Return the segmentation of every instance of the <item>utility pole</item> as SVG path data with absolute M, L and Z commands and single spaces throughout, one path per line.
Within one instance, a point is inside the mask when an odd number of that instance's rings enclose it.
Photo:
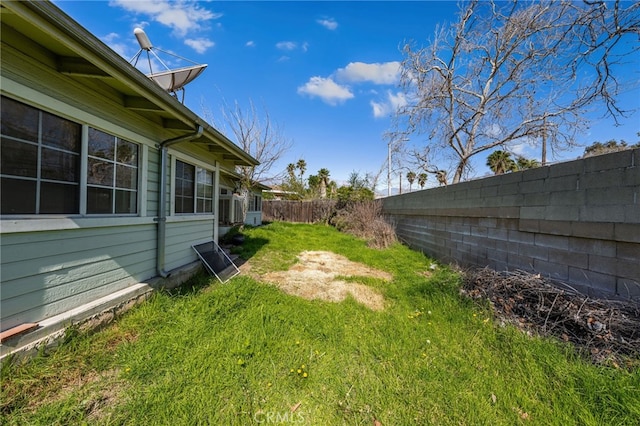
M 543 119 L 543 123 L 542 144 L 542 150 L 541 161 L 541 165 L 544 166 L 546 165 L 546 156 L 547 132 L 546 119 L 546 115 Z
M 388 144 L 388 169 L 387 173 L 388 191 L 388 196 L 392 195 L 391 194 L 391 141 L 389 141 Z

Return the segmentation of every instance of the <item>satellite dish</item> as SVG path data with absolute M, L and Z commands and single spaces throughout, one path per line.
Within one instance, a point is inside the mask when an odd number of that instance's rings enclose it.
M 175 92 L 178 90 L 183 90 L 184 86 L 193 80 L 201 74 L 208 65 L 196 65 L 194 66 L 154 73 L 147 76 L 149 77 L 165 90 L 169 92 Z
M 184 86 L 199 76 L 207 66 L 206 64 L 198 64 L 192 61 L 169 52 L 164 51 L 156 47 L 154 47 L 146 34 L 141 28 L 134 28 L 134 34 L 141 48 L 129 62 L 135 67 L 137 64 L 142 52 L 146 52 L 149 71 L 146 75 L 162 88 L 178 99 L 177 92 L 182 91 L 181 102 L 184 102 Z M 193 64 L 189 66 L 180 68 L 170 69 L 155 52 L 155 50 Z M 151 55 L 166 69 L 154 72 L 152 64 L 152 59 Z

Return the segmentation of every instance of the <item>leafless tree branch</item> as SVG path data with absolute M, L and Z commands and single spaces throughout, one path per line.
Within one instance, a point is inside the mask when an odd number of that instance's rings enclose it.
M 256 182 L 267 182 L 278 178 L 271 175 L 273 167 L 292 146 L 293 142 L 285 136 L 283 128 L 273 121 L 267 109 L 260 111 L 250 99 L 248 109 L 243 109 L 236 100 L 231 106 L 225 99 L 223 101 L 219 120 L 203 105 L 204 117 L 215 126 L 231 136 L 240 147 L 261 163 L 254 167 L 237 167 L 237 171 L 242 177 L 241 185 L 245 188 L 249 188 Z
M 540 143 L 542 138 L 550 143 L 553 151 L 574 145 L 576 133 L 586 126 L 585 113 L 594 106 L 603 105 L 607 115 L 616 121 L 627 113 L 618 104 L 618 95 L 634 77 L 623 80 L 618 68 L 640 49 L 640 2 L 578 2 L 567 0 L 551 0 L 530 2 L 473 1 L 462 3 L 458 21 L 448 27 L 438 27 L 432 42 L 424 48 L 408 42 L 405 46 L 400 83 L 409 102 L 396 113 L 392 134 L 414 134 L 427 135 L 430 156 L 436 154 L 442 159 L 448 152 L 454 159 L 454 183 L 459 181 L 470 167 L 470 158 L 477 154 L 520 142 Z

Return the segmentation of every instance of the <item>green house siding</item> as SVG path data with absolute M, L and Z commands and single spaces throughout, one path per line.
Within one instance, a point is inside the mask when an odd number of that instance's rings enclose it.
M 81 146 L 72 152 L 78 159 L 78 172 L 68 184 L 79 188 L 71 197 L 81 201 L 68 210 L 56 210 L 56 214 L 40 214 L 41 210 L 15 208 L 17 198 L 7 201 L 5 213 L 0 219 L 0 331 L 28 322 L 41 322 L 117 293 L 117 297 L 152 279 L 160 281 L 168 273 L 199 261 L 191 245 L 216 238 L 218 231 L 216 213 L 175 215 L 173 198 L 175 194 L 174 171 L 176 159 L 206 170 L 214 175 L 212 203 L 216 209 L 220 170 L 233 171 L 236 165 L 255 166 L 257 161 L 142 74 L 48 1 L 3 2 L 0 48 L 0 94 L 15 111 L 25 108 L 40 117 L 48 113 L 81 129 Z M 120 140 L 137 145 L 137 164 L 124 164 L 138 174 L 123 187 L 97 179 L 107 174 L 90 169 L 89 165 L 120 164 L 114 159 L 91 155 L 91 128 L 112 137 L 116 147 Z M 26 146 L 39 150 L 29 167 L 35 170 L 44 150 L 41 139 L 26 139 L 20 134 L 4 134 L 2 144 L 18 152 Z M 30 186 L 32 200 L 38 200 L 43 177 L 17 173 L 2 175 L 3 183 L 16 194 L 24 181 L 37 182 Z M 92 214 L 87 212 L 107 212 L 96 194 L 107 194 L 116 200 L 117 191 L 128 194 L 127 202 L 135 191 L 135 212 L 126 204 L 127 210 L 111 209 L 110 213 Z M 160 146 L 165 146 L 167 156 L 165 222 L 159 222 L 160 184 Z M 89 186 L 95 196 L 89 209 Z M 162 224 L 166 224 L 164 243 L 162 237 Z M 128 211 L 122 215 L 112 213 Z
M 160 179 L 159 168 L 160 170 L 159 159 L 159 150 L 150 148 L 148 150 L 148 156 L 146 178 L 147 183 L 146 200 L 146 207 L 147 215 L 152 216 L 156 216 L 157 212 L 159 199 L 158 194 L 158 187 Z
M 0 311 L 2 315 L 2 328 L 6 329 L 25 322 L 36 322 L 84 304 L 135 283 L 155 276 L 155 224 L 34 232 L 23 232 L 11 234 L 3 233 L 0 254 L 2 261 Z
M 214 220 L 213 216 L 208 215 L 201 219 L 191 218 L 187 221 L 173 222 L 167 223 L 166 258 L 166 270 L 172 270 L 180 266 L 199 260 L 191 245 L 201 242 L 212 240 L 214 231 Z

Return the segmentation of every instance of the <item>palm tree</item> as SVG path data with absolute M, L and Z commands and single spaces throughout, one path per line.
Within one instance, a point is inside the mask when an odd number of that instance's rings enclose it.
M 409 171 L 406 176 L 408 181 L 409 181 L 409 191 L 411 192 L 413 182 L 415 181 L 416 177 L 416 173 L 412 171 Z
M 422 190 L 424 187 L 427 181 L 428 175 L 425 173 L 420 173 L 417 177 L 418 183 Z
M 517 165 L 517 170 L 525 170 L 535 168 L 540 166 L 540 163 L 535 159 L 528 159 L 524 157 L 520 156 L 519 155 L 516 161 Z
M 320 183 L 320 198 L 324 199 L 325 198 L 327 197 L 327 189 L 329 182 L 329 175 L 330 173 L 328 169 L 324 168 L 323 168 L 318 171 L 318 177 L 320 180 L 319 185 Z
M 295 176 L 295 173 L 296 165 L 292 163 L 289 163 L 287 167 L 287 172 L 291 179 L 293 180 Z
M 300 158 L 296 164 L 296 168 L 298 168 L 300 172 L 300 181 L 302 182 L 304 173 L 305 173 L 307 165 L 305 160 Z
M 502 174 L 506 172 L 514 171 L 518 168 L 515 162 L 511 157 L 511 154 L 508 152 L 499 150 L 494 152 L 488 156 L 486 165 L 497 175 Z

